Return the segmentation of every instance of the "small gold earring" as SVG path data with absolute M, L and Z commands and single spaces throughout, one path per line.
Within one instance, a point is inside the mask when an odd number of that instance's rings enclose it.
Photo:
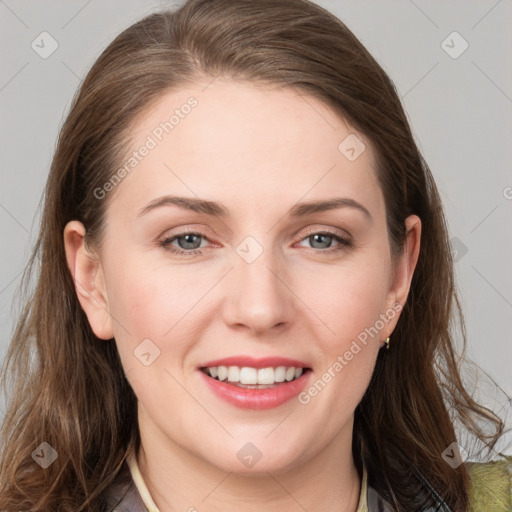
M 390 344 L 390 337 L 388 337 L 385 341 L 384 339 L 384 344 L 386 344 L 386 349 L 389 350 Z

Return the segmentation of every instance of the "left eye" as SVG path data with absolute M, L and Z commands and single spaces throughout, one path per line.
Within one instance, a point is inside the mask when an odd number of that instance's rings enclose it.
M 160 243 L 163 247 L 172 251 L 179 254 L 186 253 L 192 254 L 201 251 L 197 251 L 201 245 L 202 239 L 206 239 L 206 237 L 199 233 L 191 233 L 185 233 L 171 238 L 167 238 L 161 241 Z M 171 245 L 174 241 L 178 241 L 178 247 Z
M 309 235 L 302 240 L 309 240 L 311 244 L 315 243 L 319 243 L 321 247 L 313 247 L 313 249 L 317 249 L 324 250 L 324 252 L 340 249 L 344 247 L 351 247 L 352 243 L 348 239 L 344 238 L 337 234 L 331 232 L 322 232 L 317 232 Z M 339 243 L 336 247 L 332 247 L 332 242 L 333 240 Z
M 202 240 L 207 240 L 207 237 L 200 233 L 188 232 L 172 237 L 163 239 L 159 244 L 166 249 L 177 254 L 187 254 L 189 255 L 202 253 L 200 249 Z M 302 238 L 301 242 L 309 240 L 311 244 L 319 244 L 321 247 L 311 247 L 318 250 L 318 252 L 329 252 L 352 247 L 352 243 L 349 239 L 344 238 L 337 234 L 326 231 L 318 232 L 308 233 L 306 237 Z M 332 248 L 333 241 L 338 243 Z M 174 245 L 174 241 L 178 243 L 178 246 Z

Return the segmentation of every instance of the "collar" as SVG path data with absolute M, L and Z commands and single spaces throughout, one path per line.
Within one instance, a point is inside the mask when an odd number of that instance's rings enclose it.
M 132 453 L 127 456 L 127 464 L 129 468 L 133 481 L 145 506 L 146 506 L 148 512 L 160 512 L 153 500 L 145 482 L 141 474 L 135 455 Z
M 139 509 L 132 508 L 133 512 L 156 512 L 160 512 L 153 499 L 141 474 L 136 458 L 134 454 L 129 454 L 126 460 L 132 479 L 132 485 L 138 493 L 139 505 L 143 504 L 146 510 L 139 506 Z M 368 512 L 368 491 L 369 493 L 367 470 L 363 463 L 363 473 L 359 501 L 356 512 Z M 133 501 L 137 501 L 137 496 L 133 496 L 134 492 L 129 499 Z M 373 493 L 370 494 L 373 500 Z

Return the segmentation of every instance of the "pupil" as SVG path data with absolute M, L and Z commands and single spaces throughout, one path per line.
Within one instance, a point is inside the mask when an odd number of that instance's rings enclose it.
M 178 242 L 181 248 L 186 249 L 195 249 L 199 247 L 200 245 L 200 237 L 197 235 L 192 234 L 188 234 L 183 236 L 178 239 Z M 189 241 L 195 237 L 199 239 L 199 245 L 195 244 L 191 241 Z M 181 243 L 181 240 L 185 240 L 185 244 Z
M 320 244 L 324 246 L 324 247 L 321 248 L 325 248 L 330 245 L 328 244 L 330 243 L 322 242 L 322 238 L 331 239 L 332 237 L 328 235 L 318 234 L 312 236 L 314 243 L 319 237 L 320 241 Z

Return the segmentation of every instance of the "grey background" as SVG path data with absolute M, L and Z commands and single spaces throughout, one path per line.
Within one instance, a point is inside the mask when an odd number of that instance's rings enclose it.
M 512 2 L 508 0 L 452 1 L 389 0 L 359 1 L 322 0 L 317 2 L 339 16 L 371 52 L 392 78 L 403 101 L 416 138 L 441 191 L 457 261 L 456 272 L 468 328 L 468 356 L 489 373 L 508 394 L 512 396 L 512 267 L 512 182 L 511 163 L 512 108 L 511 37 Z M 12 309 L 13 297 L 37 232 L 40 198 L 47 175 L 58 132 L 80 81 L 101 51 L 120 31 L 141 17 L 172 2 L 141 0 L 114 1 L 86 0 L 50 1 L 0 0 L 0 131 L 1 186 L 0 191 L 1 260 L 0 271 L 0 362 L 4 356 L 19 308 Z M 58 49 L 44 60 L 30 47 L 44 30 L 58 42 Z M 459 57 L 453 58 L 463 47 L 463 41 L 451 35 L 456 30 L 470 46 Z M 482 395 L 481 401 L 498 409 L 491 396 Z M 5 405 L 0 400 L 0 422 Z

